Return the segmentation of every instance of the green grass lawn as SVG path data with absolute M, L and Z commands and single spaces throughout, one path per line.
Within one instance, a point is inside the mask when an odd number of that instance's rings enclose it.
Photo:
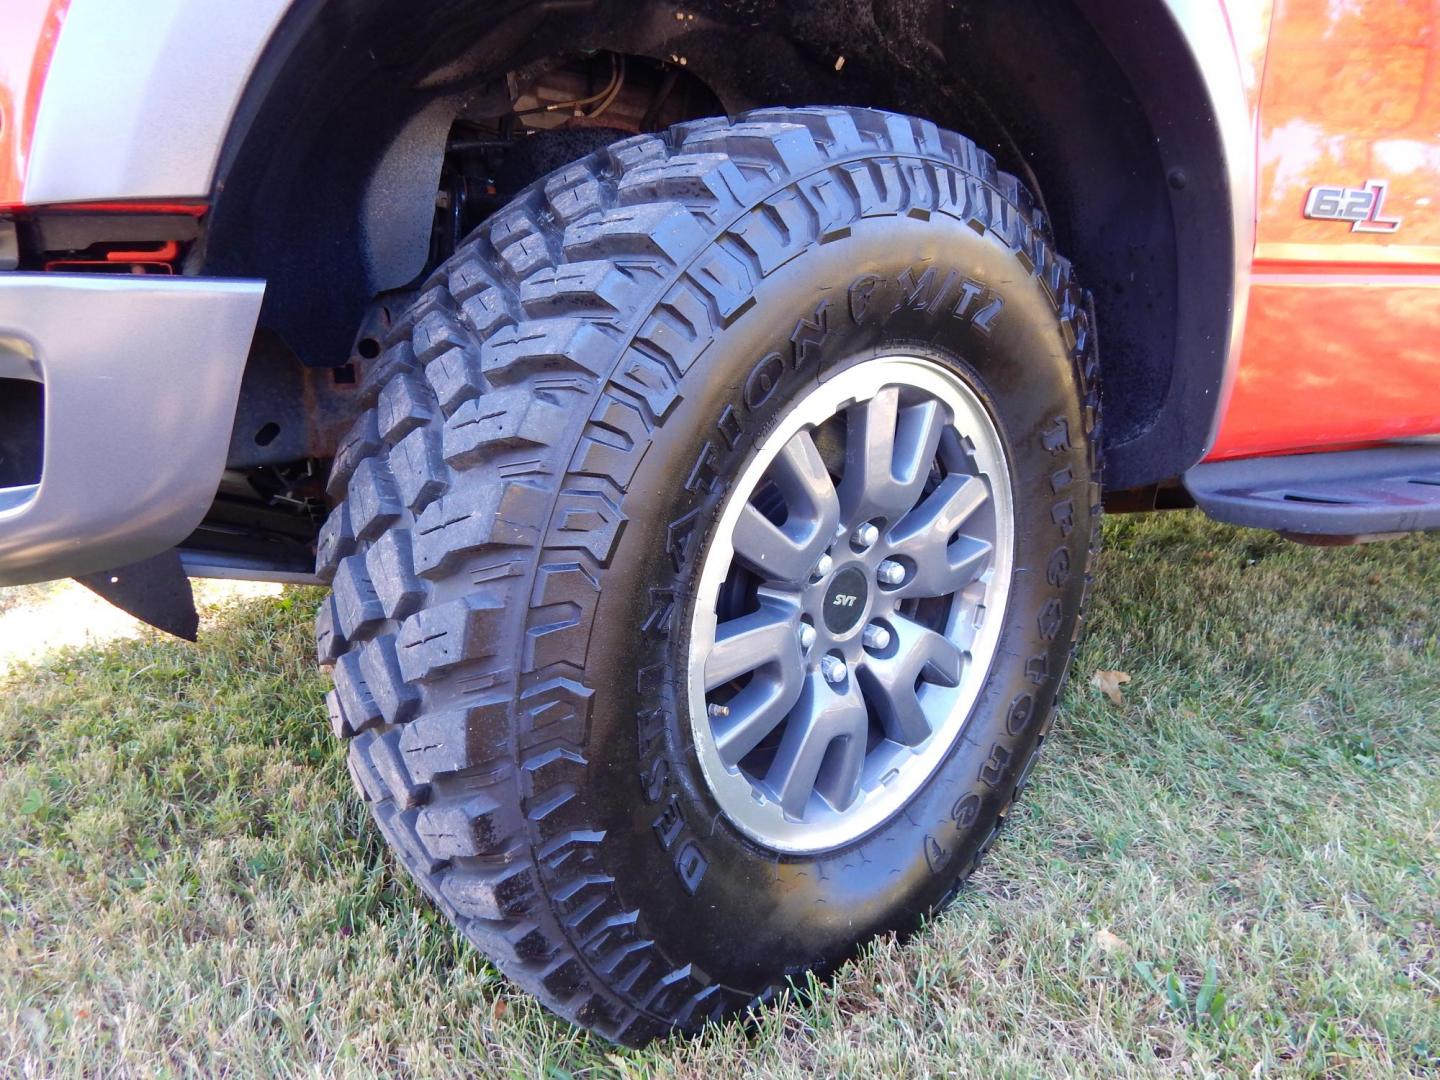
M 825 987 L 692 1041 L 621 1052 L 551 1019 L 473 954 L 398 873 L 354 795 L 326 726 L 310 646 L 311 590 L 213 612 L 199 647 L 157 638 L 75 653 L 8 676 L 0 702 L 0 1075 L 358 1074 L 567 1076 L 614 1075 L 1008 1075 L 1435 1075 L 1440 1056 L 1440 536 L 1337 551 L 1300 548 L 1262 533 L 1231 531 L 1189 514 L 1109 521 L 1098 596 L 1061 715 L 1023 807 L 960 902 L 905 945 L 882 940 Z M 1131 674 L 1118 708 L 1089 683 L 1096 668 Z

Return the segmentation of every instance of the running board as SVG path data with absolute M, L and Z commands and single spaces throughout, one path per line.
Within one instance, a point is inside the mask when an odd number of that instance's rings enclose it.
M 1395 445 L 1363 450 L 1256 458 L 1201 463 L 1185 473 L 1184 484 L 1198 505 L 1208 516 L 1227 523 L 1312 537 L 1351 537 L 1440 529 L 1440 445 Z

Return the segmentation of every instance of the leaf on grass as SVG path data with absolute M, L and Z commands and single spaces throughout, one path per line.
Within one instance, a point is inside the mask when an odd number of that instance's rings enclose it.
M 1218 1027 L 1223 1018 L 1224 1012 L 1225 994 L 1218 988 L 1218 973 L 1215 961 L 1211 958 L 1207 963 L 1206 975 L 1196 996 L 1195 1009 L 1197 1021 L 1207 1019 Z
M 1108 954 L 1127 951 L 1129 947 L 1126 941 L 1107 929 L 1101 927 L 1093 936 L 1093 941 L 1095 945 Z
M 1146 961 L 1136 961 L 1134 965 L 1135 971 L 1150 988 L 1157 994 L 1163 995 L 1163 988 L 1153 969 L 1153 965 Z
M 1131 681 L 1131 676 L 1125 671 L 1098 669 L 1092 674 L 1091 684 L 1104 693 L 1114 706 L 1123 706 L 1125 702 L 1120 686 Z
M 44 816 L 44 812 L 47 808 L 47 800 L 43 791 L 33 788 L 28 790 L 23 797 L 19 808 L 21 813 L 27 816 Z
M 1165 994 L 1172 1011 L 1178 1014 L 1184 1014 L 1186 1010 L 1187 999 L 1183 983 L 1176 974 L 1172 972 L 1168 976 L 1165 983 Z

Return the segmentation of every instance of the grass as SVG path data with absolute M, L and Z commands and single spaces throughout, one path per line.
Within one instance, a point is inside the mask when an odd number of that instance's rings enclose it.
M 1440 536 L 1342 550 L 1312 550 L 1181 514 L 1109 521 L 1100 588 L 1059 722 L 1023 808 L 962 900 L 906 945 L 882 940 L 806 1000 L 794 996 L 749 1025 L 727 1024 L 694 1041 L 620 1052 L 551 1019 L 465 947 L 395 869 L 354 797 L 322 718 L 323 681 L 311 668 L 309 590 L 212 613 L 199 647 L 156 638 L 68 654 L 0 689 L 0 1074 L 548 1076 L 1268 1075 L 1341 1076 L 1434 1075 L 1440 1062 Z M 1119 708 L 1088 683 L 1100 668 L 1130 673 Z
M 0 615 L 23 605 L 39 603 L 56 590 L 58 584 L 52 581 L 38 584 L 0 588 Z

